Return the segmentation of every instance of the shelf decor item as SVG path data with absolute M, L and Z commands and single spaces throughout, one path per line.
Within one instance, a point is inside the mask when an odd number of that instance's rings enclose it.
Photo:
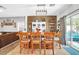
M 36 27 L 36 31 L 39 32 L 40 32 L 41 29 L 37 28 Z

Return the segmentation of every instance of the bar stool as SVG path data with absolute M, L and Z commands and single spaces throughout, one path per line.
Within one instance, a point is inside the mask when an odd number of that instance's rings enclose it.
M 20 32 L 18 33 L 20 40 L 20 53 L 21 53 L 23 48 L 27 48 L 28 50 L 28 54 L 29 52 L 29 46 L 28 33 L 26 32 Z
M 54 36 L 54 33 L 52 32 L 45 32 L 44 35 L 45 39 L 44 40 L 44 54 L 46 54 L 47 44 L 51 44 L 48 46 L 52 47 L 52 52 L 54 55 L 54 38 L 53 40 Z
M 62 39 L 61 41 L 61 36 L 62 36 L 61 32 L 57 32 L 57 34 L 55 31 L 55 36 L 59 38 L 60 39 L 55 41 L 59 44 L 59 49 L 61 49 Z
M 34 46 L 37 45 L 39 45 L 40 53 L 41 55 L 41 33 L 39 32 L 32 32 L 31 35 L 31 42 L 32 54 L 34 50 Z M 35 45 L 34 45 L 34 44 L 35 44 Z

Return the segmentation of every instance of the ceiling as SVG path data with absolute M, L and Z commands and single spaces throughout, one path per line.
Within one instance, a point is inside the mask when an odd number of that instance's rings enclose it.
M 2 6 L 6 8 L 3 12 L 0 12 L 0 17 L 4 17 L 17 16 L 30 16 L 34 15 L 35 17 L 36 13 L 35 11 L 38 9 L 42 9 L 43 8 L 47 9 L 47 15 L 57 15 L 61 12 L 62 12 L 67 9 L 67 8 L 71 6 L 71 4 L 46 4 L 43 6 L 39 6 L 39 7 L 35 4 L 0 4 L 0 6 Z

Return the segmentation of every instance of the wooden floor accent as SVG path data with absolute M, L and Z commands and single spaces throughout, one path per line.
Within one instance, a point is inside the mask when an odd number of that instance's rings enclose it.
M 11 44 L 7 45 L 0 49 L 0 55 L 5 55 L 11 51 L 18 46 L 16 45 L 19 45 L 19 40 L 12 42 Z
M 4 47 L 5 48 L 0 49 L 0 55 L 24 55 L 28 55 L 27 51 L 28 51 L 27 49 L 23 49 L 22 53 L 20 54 L 20 50 L 19 41 L 18 39 L 16 42 L 11 43 L 11 44 Z M 55 49 L 55 55 L 69 55 L 69 54 L 65 49 L 64 51 L 63 46 L 60 50 L 58 46 L 56 46 Z M 34 53 L 32 54 L 31 54 L 31 50 L 30 48 L 29 52 L 30 50 L 29 55 L 36 55 L 40 55 L 39 50 L 40 49 L 35 49 Z M 54 55 L 52 53 L 52 49 L 46 49 L 46 55 Z M 41 52 L 42 55 L 44 55 L 44 49 L 42 49 Z

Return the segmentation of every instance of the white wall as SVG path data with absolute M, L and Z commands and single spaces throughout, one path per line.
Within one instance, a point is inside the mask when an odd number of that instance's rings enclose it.
M 16 22 L 17 23 L 17 27 L 16 28 L 0 28 L 0 30 L 1 32 L 5 32 L 6 31 L 6 32 L 16 32 L 16 31 L 24 31 L 24 28 L 27 26 L 25 25 L 25 17 L 0 17 L 0 22 L 1 20 L 6 20 L 6 19 L 14 19 Z M 18 25 L 19 24 L 19 25 Z M 18 26 L 19 26 L 19 27 Z M 18 28 L 19 28 L 19 29 Z
M 27 16 L 25 16 L 25 27 L 27 32 L 27 24 L 28 26 L 27 21 Z

